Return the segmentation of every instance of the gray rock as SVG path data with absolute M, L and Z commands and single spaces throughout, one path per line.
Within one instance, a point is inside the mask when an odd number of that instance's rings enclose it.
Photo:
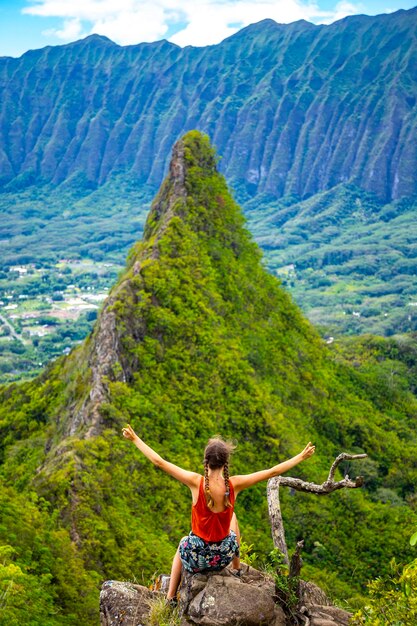
M 249 566 L 242 564 L 241 578 L 236 577 L 230 568 L 217 572 L 193 575 L 184 573 L 179 590 L 179 607 L 181 616 L 181 626 L 289 626 L 282 608 L 274 602 L 275 587 L 272 578 Z M 100 612 L 101 626 L 146 626 L 150 603 L 161 588 L 166 589 L 169 582 L 169 576 L 160 576 L 156 585 L 157 592 L 138 585 L 113 581 L 104 582 L 100 596 Z M 350 614 L 332 605 L 325 593 L 316 585 L 302 581 L 300 612 L 309 618 L 309 626 L 348 626 Z
M 102 586 L 100 594 L 100 626 L 146 626 L 146 621 L 149 611 L 149 602 L 155 594 L 145 587 L 127 582 L 111 581 L 106 581 Z
M 270 577 L 255 569 L 242 563 L 241 568 L 241 577 L 237 578 L 232 572 L 230 566 L 219 572 L 214 572 L 206 574 L 196 574 L 192 575 L 184 571 L 179 591 L 180 597 L 180 607 L 182 612 L 187 613 L 189 605 L 194 598 L 203 590 L 207 583 L 212 577 L 229 579 L 236 582 L 243 583 L 250 586 L 255 589 L 263 589 L 268 595 L 272 597 L 274 593 L 274 583 Z
M 203 588 L 193 599 L 188 606 L 187 618 L 196 624 L 203 624 L 209 626 L 232 626 L 243 623 L 248 626 L 270 625 L 275 618 L 275 604 L 270 594 L 265 590 L 259 587 L 254 587 L 239 580 L 223 576 L 210 576 Z
M 312 582 L 307 582 L 300 579 L 300 605 L 313 605 L 328 606 L 332 606 L 332 603 L 323 590 Z
M 332 606 L 307 605 L 307 611 L 311 621 L 311 626 L 348 626 L 351 614 L 344 610 L 338 607 Z

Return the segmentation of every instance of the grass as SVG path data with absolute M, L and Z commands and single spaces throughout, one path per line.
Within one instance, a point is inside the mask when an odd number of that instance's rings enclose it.
M 148 619 L 147 626 L 180 626 L 180 617 L 178 608 L 172 609 L 167 603 L 165 596 L 160 596 L 158 595 L 151 601 Z

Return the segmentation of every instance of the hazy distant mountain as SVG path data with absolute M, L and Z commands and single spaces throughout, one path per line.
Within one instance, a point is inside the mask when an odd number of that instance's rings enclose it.
M 87 187 L 103 184 L 112 174 L 129 172 L 140 182 L 157 186 L 161 182 L 173 141 L 188 129 L 197 128 L 208 133 L 222 157 L 221 168 L 230 182 L 253 195 L 262 192 L 277 197 L 292 194 L 304 198 L 348 180 L 386 201 L 417 193 L 416 97 L 417 49 L 416 43 L 417 9 L 370 17 L 362 15 L 346 18 L 327 26 L 300 21 L 290 24 L 278 24 L 268 19 L 248 27 L 215 46 L 181 48 L 165 41 L 121 47 L 104 37 L 94 35 L 68 45 L 27 52 L 20 59 L 0 58 L 1 111 L 0 120 L 1 133 L 0 154 L 1 184 L 14 188 L 47 181 L 56 184 L 72 179 Z

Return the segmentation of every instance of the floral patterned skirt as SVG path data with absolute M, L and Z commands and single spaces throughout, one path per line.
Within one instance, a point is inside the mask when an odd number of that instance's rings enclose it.
M 183 566 L 188 571 L 192 573 L 203 572 L 209 570 L 221 570 L 231 562 L 235 556 L 239 556 L 239 546 L 236 535 L 234 531 L 231 531 L 222 541 L 216 542 L 207 542 L 191 532 L 186 536 L 181 539 L 179 546 L 179 552 Z

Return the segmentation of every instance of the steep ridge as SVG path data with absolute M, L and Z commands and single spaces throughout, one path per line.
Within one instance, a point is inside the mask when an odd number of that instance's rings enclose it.
M 414 394 L 417 357 L 414 344 L 367 340 L 359 357 L 330 352 L 278 283 L 263 267 L 260 251 L 244 227 L 244 219 L 216 168 L 216 157 L 207 137 L 193 130 L 176 143 L 168 175 L 149 213 L 143 239 L 130 250 L 127 266 L 105 302 L 92 334 L 66 357 L 57 360 L 33 382 L 1 388 L 0 409 L 0 541 L 3 545 L 0 583 L 5 589 L 11 577 L 20 580 L 19 597 L 12 587 L 6 609 L 24 624 L 28 605 L 41 606 L 45 624 L 97 624 L 96 591 L 100 578 L 147 579 L 157 570 L 166 570 L 181 536 L 188 531 L 190 502 L 184 487 L 157 471 L 120 434 L 121 427 L 129 420 L 146 441 L 173 462 L 198 471 L 204 442 L 217 431 L 238 441 L 232 473 L 243 473 L 268 466 L 299 451 L 310 438 L 317 444 L 317 457 L 298 468 L 300 477 L 323 481 L 333 456 L 343 450 L 370 454 L 363 468 L 346 466 L 342 470 L 366 476 L 366 489 L 318 500 L 309 495 L 282 495 L 290 546 L 301 534 L 306 540 L 306 574 L 325 586 L 335 597 L 344 598 L 362 594 L 364 581 L 386 570 L 390 557 L 407 558 L 405 538 L 415 524 L 414 501 L 416 440 L 414 429 L 417 401 Z M 271 548 L 264 484 L 239 495 L 238 515 L 245 538 L 263 558 Z M 17 517 L 22 520 L 19 536 L 14 530 Z
M 170 145 L 184 132 L 195 127 L 208 133 L 223 156 L 222 169 L 227 178 L 242 194 L 307 197 L 348 180 L 386 201 L 416 194 L 415 172 L 416 162 L 415 132 L 417 91 L 414 78 L 417 60 L 416 31 L 417 9 L 372 17 L 361 15 L 346 18 L 328 26 L 316 26 L 304 21 L 284 25 L 268 20 L 250 26 L 215 46 L 182 49 L 165 41 L 121 47 L 98 35 L 67 45 L 28 52 L 19 59 L 0 58 L 1 114 L 1 183 L 13 189 L 36 183 L 73 181 L 88 188 L 100 185 L 119 172 L 129 173 L 142 183 L 159 187 L 168 161 Z

